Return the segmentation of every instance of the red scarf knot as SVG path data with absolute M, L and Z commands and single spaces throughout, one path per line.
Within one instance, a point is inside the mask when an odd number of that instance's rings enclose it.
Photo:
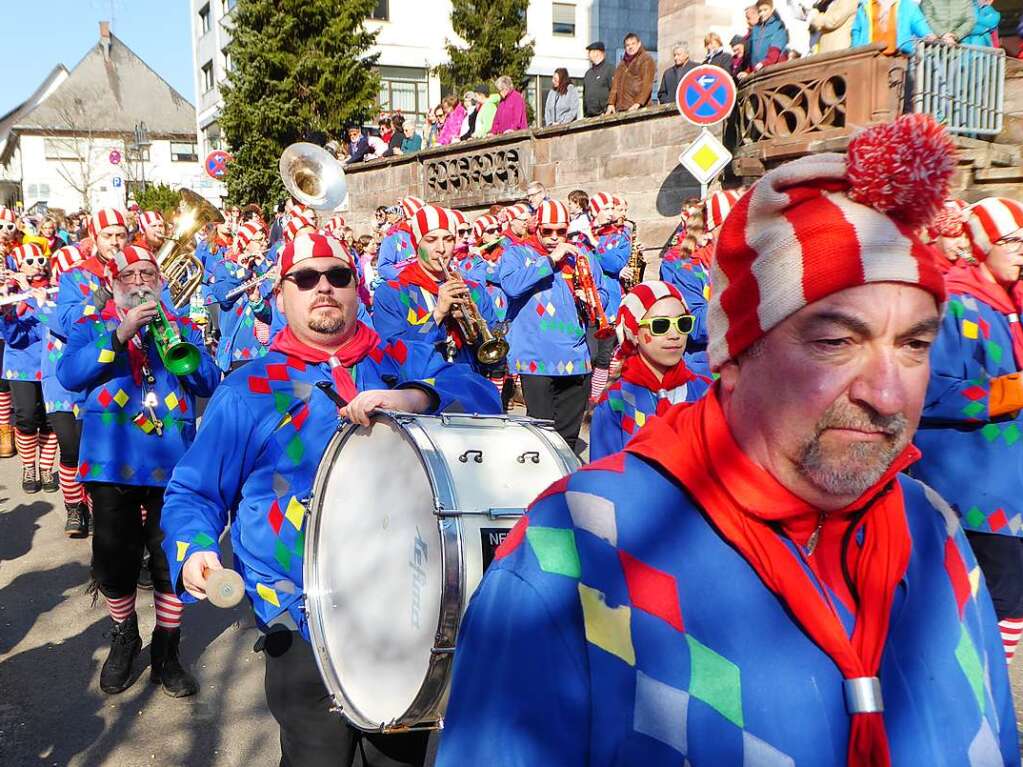
M 328 363 L 331 367 L 332 378 L 338 393 L 346 402 L 351 401 L 358 393 L 358 389 L 349 370 L 370 354 L 372 350 L 380 344 L 380 339 L 376 332 L 361 322 L 357 322 L 353 334 L 331 353 L 306 345 L 295 336 L 289 325 L 276 335 L 271 345 L 271 351 L 278 351 L 307 363 L 314 364 Z

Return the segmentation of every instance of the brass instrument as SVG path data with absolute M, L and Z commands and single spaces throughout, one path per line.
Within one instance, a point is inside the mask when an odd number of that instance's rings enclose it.
M 333 211 L 347 198 L 347 185 L 343 165 L 330 150 L 305 142 L 300 142 L 288 146 L 283 152 L 279 161 L 279 172 L 286 190 L 297 201 L 314 210 L 321 211 Z
M 166 279 L 174 308 L 179 309 L 190 301 L 192 294 L 201 286 L 204 270 L 202 264 L 195 255 L 195 234 L 210 223 L 223 223 L 224 219 L 220 212 L 204 198 L 188 189 L 181 189 L 178 209 L 174 218 L 172 231 L 167 237 L 156 256 L 162 275 Z
M 626 292 L 630 291 L 642 281 L 642 273 L 645 265 L 642 257 L 643 249 L 638 240 L 638 225 L 633 221 L 630 220 L 625 223 L 631 226 L 632 234 L 630 255 L 626 265 L 631 271 L 631 276 L 627 279 L 622 280 L 623 287 Z
M 157 315 L 149 325 L 153 338 L 155 347 L 168 372 L 176 376 L 186 376 L 194 372 L 200 364 L 201 356 L 197 347 L 183 339 L 177 325 L 168 318 L 162 304 L 157 300 Z
M 508 355 L 509 345 L 500 331 L 492 332 L 475 303 L 470 296 L 464 303 L 460 302 L 452 305 L 452 318 L 456 322 L 463 337 L 468 345 L 476 347 L 476 358 L 482 365 L 496 365 Z M 453 279 L 448 265 L 446 262 L 442 267 L 445 281 Z M 456 309 L 460 311 L 461 317 L 455 317 L 454 313 Z
M 584 252 L 577 251 L 575 262 L 574 280 L 576 287 L 584 294 L 584 307 L 586 312 L 588 324 L 596 326 L 595 333 L 596 338 L 601 339 L 610 337 L 615 333 L 615 329 L 609 322 L 604 311 L 590 265 L 589 261 Z
M 226 293 L 226 300 L 232 300 L 237 297 L 246 293 L 254 287 L 269 279 L 276 280 L 278 276 L 277 271 L 276 266 L 269 269 L 262 274 L 250 278 Z

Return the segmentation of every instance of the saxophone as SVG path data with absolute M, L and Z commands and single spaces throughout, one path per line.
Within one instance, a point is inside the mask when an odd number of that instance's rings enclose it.
M 628 220 L 625 224 L 631 224 L 632 233 L 631 250 L 629 258 L 626 265 L 631 271 L 631 276 L 627 279 L 622 279 L 622 284 L 625 292 L 629 292 L 642 281 L 642 273 L 645 265 L 642 258 L 643 249 L 638 239 L 638 226 L 635 221 Z

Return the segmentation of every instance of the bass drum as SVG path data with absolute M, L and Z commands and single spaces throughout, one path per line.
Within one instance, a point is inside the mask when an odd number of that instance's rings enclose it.
M 578 459 L 548 423 L 510 416 L 424 415 L 390 413 L 377 416 L 371 428 L 348 425 L 335 435 L 321 460 L 312 496 L 305 549 L 304 580 L 311 637 L 317 664 L 336 706 L 353 725 L 369 732 L 441 727 L 460 619 L 496 548 L 536 496 L 555 481 L 578 468 Z

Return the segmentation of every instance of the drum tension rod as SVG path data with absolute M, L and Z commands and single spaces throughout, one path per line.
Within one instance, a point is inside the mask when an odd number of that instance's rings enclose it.
M 536 451 L 527 451 L 517 457 L 517 463 L 524 464 L 528 458 L 534 464 L 540 464 L 540 454 Z
M 459 456 L 458 460 L 463 463 L 467 463 L 470 457 L 478 464 L 483 462 L 483 451 L 479 450 L 468 450 Z

